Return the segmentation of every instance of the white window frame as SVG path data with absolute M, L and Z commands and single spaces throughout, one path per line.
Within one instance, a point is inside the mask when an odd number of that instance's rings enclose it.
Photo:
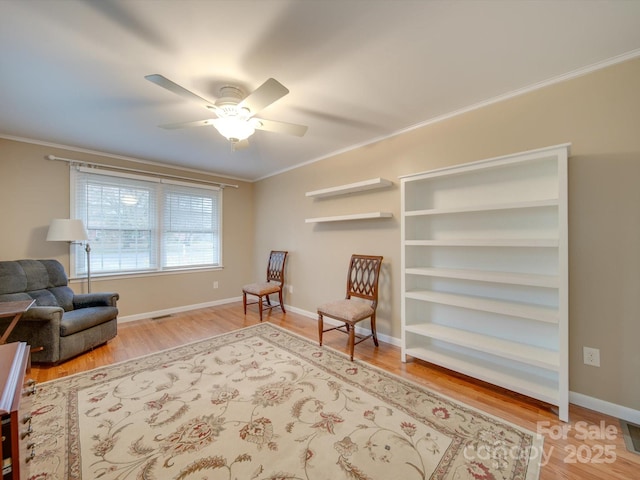
M 119 177 L 157 184 L 157 199 L 155 209 L 155 226 L 153 234 L 156 246 L 155 251 L 155 257 L 156 267 L 145 269 L 135 269 L 124 272 L 111 271 L 102 273 L 92 268 L 91 277 L 135 276 L 209 269 L 223 269 L 223 188 L 207 184 L 169 179 L 155 176 L 92 168 L 77 165 L 70 168 L 70 209 L 72 218 L 81 218 L 86 224 L 87 219 L 78 214 L 77 196 L 78 174 L 83 172 L 108 177 Z M 216 192 L 217 198 L 217 209 L 218 227 L 217 243 L 218 257 L 216 262 L 214 257 L 214 263 L 204 265 L 167 267 L 163 266 L 164 246 L 163 235 L 164 195 L 161 190 L 163 185 L 174 185 L 201 190 L 211 190 Z M 76 262 L 76 256 L 86 255 L 84 246 L 72 244 L 70 254 L 70 271 L 74 278 L 80 278 L 86 276 L 86 270 L 79 271 L 80 264 L 85 262 Z M 216 238 L 214 233 L 214 243 Z

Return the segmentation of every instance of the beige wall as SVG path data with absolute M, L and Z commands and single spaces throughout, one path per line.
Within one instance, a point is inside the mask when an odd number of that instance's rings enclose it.
M 225 187 L 223 194 L 223 259 L 224 269 L 128 278 L 92 279 L 92 291 L 117 291 L 120 295 L 120 317 L 137 316 L 152 312 L 180 309 L 180 307 L 204 304 L 236 297 L 241 294 L 241 286 L 251 280 L 254 230 L 253 207 L 253 184 L 188 172 L 122 161 L 118 159 L 9 140 L 0 138 L 0 224 L 2 228 L 2 242 L 0 248 L 0 260 L 13 260 L 23 258 L 57 258 L 69 272 L 69 250 L 66 243 L 45 241 L 51 218 L 69 218 L 69 166 L 65 162 L 45 160 L 45 156 L 51 154 L 61 157 L 130 167 L 240 185 L 238 189 Z M 83 282 L 71 282 L 72 289 L 82 291 L 87 285 Z M 213 281 L 218 281 L 219 289 L 213 290 Z
M 286 303 L 311 313 L 319 303 L 344 295 L 346 265 L 351 252 L 379 254 L 385 256 L 378 323 L 379 333 L 400 338 L 400 197 L 398 176 L 567 142 L 572 143 L 569 173 L 570 297 L 570 390 L 640 411 L 640 349 L 637 345 L 640 338 L 640 91 L 640 60 L 634 60 L 521 96 L 260 181 L 256 185 L 256 258 L 265 258 L 270 247 L 290 250 L 287 281 L 293 285 L 293 293 L 286 296 Z M 304 197 L 307 191 L 359 181 L 379 176 L 394 181 L 393 188 L 319 200 Z M 393 219 L 355 221 L 326 224 L 305 224 L 305 218 L 381 210 L 393 212 Z M 582 349 L 584 345 L 601 349 L 601 368 L 582 365 Z
M 352 252 L 381 254 L 385 257 L 378 325 L 382 335 L 400 338 L 400 194 L 397 176 L 567 142 L 573 143 L 569 167 L 570 299 L 570 390 L 640 411 L 640 349 L 636 346 L 640 335 L 640 93 L 640 60 L 635 60 L 496 104 L 251 184 L 233 181 L 241 188 L 224 190 L 224 270 L 185 274 L 96 281 L 93 289 L 120 291 L 123 317 L 238 297 L 241 284 L 263 276 L 269 249 L 289 249 L 287 280 L 294 292 L 285 294 L 285 302 L 300 311 L 313 312 L 320 302 L 343 296 L 347 261 Z M 115 159 L 0 139 L 0 223 L 3 235 L 0 260 L 23 258 L 58 258 L 68 269 L 69 255 L 65 246 L 44 240 L 50 218 L 69 216 L 68 166 L 43 159 L 49 154 L 108 163 L 124 163 Z M 384 190 L 317 200 L 306 198 L 304 192 L 381 176 L 394 181 L 394 186 Z M 378 210 L 392 211 L 393 219 L 307 225 L 305 218 Z M 601 368 L 582 365 L 582 345 L 601 349 Z M 221 285 L 217 291 L 210 286 L 216 279 Z

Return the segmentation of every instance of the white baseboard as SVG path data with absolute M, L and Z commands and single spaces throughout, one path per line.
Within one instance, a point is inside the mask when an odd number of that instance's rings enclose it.
M 640 424 L 640 411 L 627 407 L 589 396 L 576 392 L 570 392 L 569 398 L 570 403 L 637 424 Z M 159 317 L 192 310 L 242 301 L 241 296 L 198 304 L 185 306 L 133 315 L 118 318 L 118 323 L 123 323 L 138 320 Z M 305 310 L 285 304 L 286 310 L 300 315 L 314 321 L 317 321 L 317 313 Z M 378 334 L 379 340 L 401 348 L 401 340 L 397 338 L 382 334 Z M 338 325 L 341 323 L 326 317 L 325 322 L 331 325 Z M 367 334 L 371 331 L 360 327 L 355 330 L 360 334 Z
M 242 296 L 231 298 L 191 305 L 182 306 L 173 308 L 149 312 L 122 317 L 118 317 L 118 323 L 124 323 L 138 320 L 155 318 L 202 308 L 216 306 L 239 301 L 242 301 Z
M 576 392 L 570 392 L 569 399 L 571 403 L 586 408 L 624 420 L 636 424 L 640 424 L 640 410 L 633 409 L 628 407 L 616 404 L 603 400 Z

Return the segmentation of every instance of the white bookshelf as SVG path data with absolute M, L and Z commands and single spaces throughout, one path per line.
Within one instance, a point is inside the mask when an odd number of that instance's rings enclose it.
M 401 177 L 402 295 L 402 360 L 406 362 L 412 356 L 556 405 L 560 420 L 568 421 L 568 249 L 567 226 L 567 166 L 569 144 L 560 145 Z

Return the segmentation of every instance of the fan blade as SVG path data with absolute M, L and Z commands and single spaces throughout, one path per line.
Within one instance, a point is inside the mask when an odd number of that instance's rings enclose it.
M 261 110 L 289 93 L 289 90 L 273 78 L 270 78 L 237 105 L 240 108 L 247 108 L 252 115 L 254 115 Z
M 213 126 L 214 119 L 207 119 L 201 120 L 188 122 L 184 122 L 169 124 L 159 125 L 160 128 L 167 129 L 176 129 L 192 127 Z
M 197 102 L 206 108 L 210 109 L 214 108 L 215 104 L 193 93 L 163 76 L 159 74 L 153 74 L 145 76 L 145 79 L 182 97 L 188 100 Z
M 253 118 L 257 120 L 255 127 L 257 129 L 277 133 L 281 133 L 298 136 L 300 137 L 304 136 L 307 131 L 308 127 L 306 126 L 277 121 L 263 119 L 261 118 Z M 257 123 L 259 121 L 259 126 Z

